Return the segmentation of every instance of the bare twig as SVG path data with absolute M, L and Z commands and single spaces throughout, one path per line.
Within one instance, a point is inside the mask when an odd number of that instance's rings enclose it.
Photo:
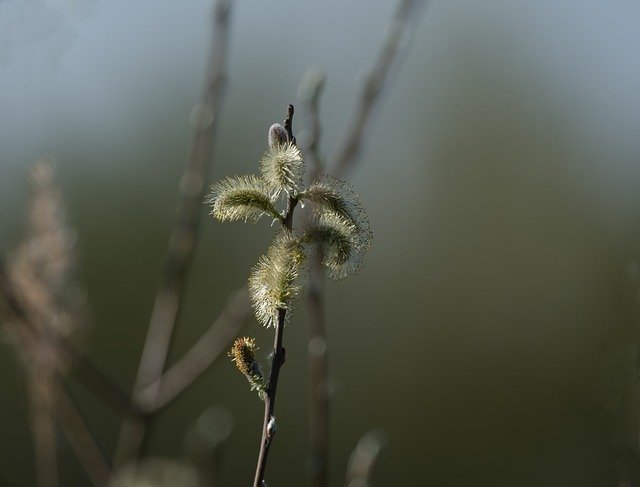
M 324 274 L 322 264 L 322 249 L 316 245 L 312 248 L 310 277 L 306 299 L 309 316 L 309 335 L 308 352 L 310 400 L 309 404 L 310 462 L 311 486 L 316 487 L 325 487 L 328 483 L 329 408 L 329 389 L 327 343 L 324 308 Z M 304 149 L 306 157 L 311 164 L 310 179 L 311 184 L 318 179 L 324 168 L 324 161 L 319 151 L 321 129 L 319 117 L 319 99 L 325 83 L 325 74 L 315 66 L 306 72 L 300 85 L 299 93 L 307 121 L 304 140 Z M 310 223 L 309 215 L 306 223 Z
M 380 102 L 383 89 L 390 75 L 393 64 L 409 42 L 411 32 L 415 23 L 418 19 L 417 11 L 425 5 L 426 0 L 400 0 L 393 17 L 386 30 L 386 35 L 373 68 L 366 77 L 357 104 L 355 112 L 350 124 L 346 130 L 346 138 L 334 161 L 332 173 L 337 177 L 341 177 L 355 165 L 363 145 L 365 132 L 371 121 L 372 112 Z
M 316 246 L 313 252 L 310 281 L 307 296 L 307 304 L 309 312 L 309 337 L 310 405 L 311 485 L 315 487 L 325 487 L 328 483 L 329 403 L 328 353 L 324 307 L 324 274 L 321 249 Z M 365 79 L 357 104 L 355 114 L 345 132 L 346 138 L 332 166 L 334 175 L 341 177 L 356 164 L 364 141 L 365 132 L 371 121 L 373 111 L 379 102 L 394 62 L 403 48 L 407 46 L 412 25 L 417 19 L 416 11 L 425 4 L 425 0 L 400 0 L 386 34 L 375 64 Z M 306 152 L 312 164 L 311 181 L 316 180 L 324 169 L 324 164 L 318 150 L 320 131 L 318 102 L 324 83 L 324 78 L 316 67 L 306 74 L 299 90 L 309 119 L 306 137 Z
M 163 374 L 159 381 L 139 391 L 135 399 L 136 404 L 146 413 L 155 413 L 164 407 L 200 377 L 227 348 L 229 344 L 237 334 L 249 315 L 250 305 L 246 288 L 244 287 L 233 294 L 225 308 L 215 321 L 186 354 Z
M 307 160 L 310 162 L 311 168 L 309 180 L 313 182 L 318 178 L 324 169 L 324 161 L 319 151 L 319 147 L 321 132 L 321 127 L 319 113 L 319 101 L 325 85 L 326 80 L 326 76 L 323 70 L 319 67 L 315 66 L 307 70 L 302 79 L 298 91 L 298 96 L 302 104 L 305 117 L 305 124 L 304 135 L 301 139 L 301 148 Z
M 383 435 L 379 432 L 375 431 L 371 431 L 363 436 L 350 456 L 346 478 L 346 487 L 369 487 L 371 475 L 376 463 L 380 452 L 385 443 Z
M 109 480 L 110 474 L 110 468 L 103 454 L 86 425 L 84 420 L 78 411 L 75 405 L 62 388 L 58 388 L 58 392 L 56 412 L 56 416 L 76 455 L 80 461 L 94 486 L 105 486 Z
M 283 345 L 283 336 L 285 324 L 286 309 L 278 309 L 278 318 L 275 331 L 273 350 L 271 358 L 271 367 L 268 384 L 266 388 L 266 396 L 264 400 L 264 415 L 260 448 L 253 487 L 265 487 L 264 479 L 269 451 L 276 432 L 275 406 L 278 382 L 280 370 L 285 361 L 285 349 Z M 298 201 L 294 196 L 288 196 L 287 207 L 282 225 L 286 232 L 292 232 L 293 214 Z M 286 118 L 284 124 L 289 140 L 295 142 L 292 127 L 294 109 L 293 105 L 289 105 Z
M 192 112 L 193 132 L 184 173 L 181 178 L 177 220 L 173 229 L 166 258 L 164 274 L 155 301 L 134 387 L 134 395 L 151 384 L 159 384 L 178 318 L 184 292 L 188 268 L 192 260 L 200 219 L 201 207 L 209 165 L 226 79 L 226 62 L 229 43 L 231 0 L 217 0 L 214 7 L 214 29 L 211 47 L 211 56 L 203 101 Z M 116 456 L 119 463 L 136 457 L 142 445 L 146 426 L 133 417 L 123 424 Z M 158 389 L 150 395 L 157 395 Z

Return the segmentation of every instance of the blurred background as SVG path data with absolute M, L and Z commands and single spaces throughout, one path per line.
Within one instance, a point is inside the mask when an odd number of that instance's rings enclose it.
M 633 1 L 557 0 L 536 2 L 433 0 L 420 16 L 412 43 L 384 93 L 360 161 L 350 180 L 368 211 L 374 233 L 373 245 L 360 276 L 327 284 L 327 306 L 332 399 L 330 467 L 331 485 L 342 485 L 349 455 L 362 435 L 375 427 L 385 432 L 386 443 L 374 475 L 374 485 L 487 486 L 618 486 L 621 474 L 637 467 L 638 260 L 640 256 L 640 4 Z M 90 357 L 126 391 L 132 387 L 175 210 L 190 130 L 189 113 L 200 97 L 211 30 L 209 1 L 1 0 L 0 15 L 0 248 L 4 255 L 20 241 L 24 226 L 28 168 L 41 157 L 52 159 L 78 241 L 79 277 L 87 291 L 92 323 L 85 340 Z M 269 124 L 282 120 L 287 103 L 294 103 L 302 75 L 311 65 L 322 65 L 328 79 L 321 103 L 322 153 L 332 158 L 344 135 L 364 73 L 372 66 L 395 2 L 363 0 L 234 2 L 228 84 L 210 179 L 256 171 Z M 220 485 L 248 485 L 253 477 L 263 406 L 225 357 L 158 418 L 148 444 L 153 457 L 183 458 L 186 429 L 208 408 L 225 408 L 234 424 L 220 463 Z M 180 357 L 218 315 L 231 291 L 241 285 L 275 229 L 266 225 L 221 224 L 206 217 L 189 281 L 184 311 L 170 360 Z M 305 485 L 308 389 L 305 310 L 301 305 L 286 333 L 287 362 L 281 373 L 278 401 L 279 430 L 266 474 L 270 485 Z M 0 344 L 0 471 L 5 481 L 21 487 L 36 483 L 24 375 L 12 346 Z M 106 453 L 113 451 L 119 428 L 119 417 L 71 380 L 70 389 Z M 59 435 L 61 486 L 90 484 L 66 441 Z M 265 356 L 272 335 L 251 319 L 242 333 L 256 337 Z M 303 130 L 300 112 L 293 129 Z

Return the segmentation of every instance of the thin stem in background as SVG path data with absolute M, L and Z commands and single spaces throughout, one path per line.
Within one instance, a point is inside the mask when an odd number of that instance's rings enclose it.
M 58 388 L 57 402 L 56 407 L 56 417 L 69 441 L 71 446 L 94 486 L 99 487 L 107 485 L 110 475 L 110 467 L 106 459 L 72 400 L 62 388 Z
M 313 252 L 309 288 L 307 295 L 307 305 L 309 312 L 309 341 L 308 345 L 310 376 L 310 440 L 311 486 L 316 487 L 328 486 L 328 458 L 330 395 L 328 371 L 328 346 L 324 308 L 324 288 L 325 274 L 322 265 L 321 249 L 316 246 Z M 373 68 L 366 77 L 356 105 L 355 114 L 345 131 L 346 137 L 332 165 L 335 177 L 342 177 L 357 164 L 365 139 L 365 132 L 371 121 L 374 109 L 380 102 L 382 93 L 397 58 L 408 46 L 413 25 L 418 19 L 418 10 L 424 6 L 426 0 L 400 0 L 390 23 Z M 320 132 L 318 100 L 325 80 L 318 75 L 307 74 L 300 89 L 309 119 L 306 149 L 313 164 L 311 181 L 315 181 L 324 168 L 323 160 L 318 151 Z
M 71 371 L 77 378 L 82 385 L 116 412 L 122 414 L 129 412 L 132 408 L 129 396 L 97 366 L 91 361 L 89 357 L 72 342 L 61 337 L 52 337 L 51 338 L 71 360 L 74 365 Z M 4 262 L 0 262 L 0 296 L 3 300 L 10 315 L 35 332 L 37 331 L 29 318 L 29 314 L 21 305 L 8 278 Z M 40 329 L 37 333 L 46 333 L 46 330 Z
M 383 437 L 378 431 L 371 431 L 362 436 L 350 457 L 347 470 L 346 479 L 346 487 L 368 487 L 371 485 L 370 480 L 380 452 L 385 442 Z
M 135 399 L 136 404 L 146 413 L 156 413 L 167 405 L 200 377 L 228 347 L 228 345 L 239 332 L 241 327 L 249 316 L 250 306 L 247 290 L 243 287 L 232 294 L 226 306 L 215 321 L 184 356 L 168 369 L 157 382 L 139 391 Z
M 324 274 L 322 264 L 322 249 L 315 244 L 311 251 L 311 270 L 306 299 L 309 321 L 308 362 L 309 366 L 309 389 L 310 393 L 309 410 L 310 473 L 311 487 L 325 487 L 328 483 L 329 408 L 329 388 L 327 342 L 324 305 Z M 319 116 L 319 100 L 325 84 L 325 74 L 318 68 L 311 68 L 304 76 L 300 85 L 299 94 L 307 120 L 304 141 L 304 152 L 311 165 L 310 183 L 316 182 L 324 168 L 324 161 L 319 151 L 321 128 Z M 311 217 L 307 214 L 308 224 Z
M 134 387 L 134 396 L 145 387 L 157 383 L 162 374 L 180 312 L 189 267 L 192 260 L 198 231 L 202 203 L 216 130 L 221 108 L 226 77 L 226 64 L 229 44 L 231 0 L 217 0 L 213 9 L 214 29 L 211 47 L 211 55 L 203 101 L 192 112 L 193 133 L 189 148 L 185 170 L 180 181 L 177 219 L 171 235 L 165 262 L 165 270 L 155 301 Z M 115 457 L 119 464 L 137 458 L 143 443 L 148 415 L 142 420 L 131 416 L 123 425 Z
M 275 331 L 273 350 L 271 358 L 271 366 L 268 384 L 266 388 L 266 395 L 264 399 L 264 415 L 260 447 L 253 487 L 265 487 L 264 479 L 269 451 L 276 431 L 275 408 L 278 381 L 281 368 L 285 361 L 286 350 L 283 346 L 283 336 L 285 324 L 286 309 L 278 309 L 278 318 Z M 298 201 L 295 197 L 289 196 L 287 203 L 287 207 L 282 225 L 286 232 L 292 232 L 293 214 Z M 293 135 L 292 124 L 294 112 L 294 107 L 289 104 L 286 118 L 284 124 L 289 140 L 295 143 L 295 139 Z
M 380 104 L 381 95 L 391 73 L 391 69 L 399 56 L 408 46 L 413 27 L 419 18 L 418 11 L 426 5 L 426 0 L 400 0 L 391 21 L 386 28 L 386 34 L 374 66 L 365 78 L 353 117 L 345 131 L 346 137 L 335 159 L 332 172 L 334 176 L 341 177 L 354 167 L 358 160 L 365 140 L 365 132 L 371 122 L 373 110 Z

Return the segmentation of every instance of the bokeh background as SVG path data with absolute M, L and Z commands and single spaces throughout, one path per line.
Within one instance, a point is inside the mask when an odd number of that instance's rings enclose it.
M 342 485 L 349 454 L 362 434 L 375 427 L 385 432 L 386 443 L 375 472 L 374 485 L 487 486 L 618 486 L 621 471 L 632 471 L 636 462 L 638 406 L 635 369 L 638 344 L 637 262 L 640 255 L 640 4 L 630 0 L 431 1 L 417 23 L 412 44 L 391 78 L 351 182 L 368 209 L 375 240 L 361 275 L 328 286 L 327 302 L 332 385 L 331 485 Z M 0 249 L 4 254 L 20 240 L 25 212 L 27 168 L 42 157 L 53 159 L 79 245 L 80 278 L 88 292 L 92 321 L 85 343 L 93 360 L 126 390 L 133 382 L 171 224 L 189 136 L 189 114 L 200 95 L 211 27 L 209 2 L 156 0 L 0 0 Z M 270 123 L 281 120 L 287 103 L 294 103 L 301 76 L 312 64 L 324 67 L 328 83 L 321 102 L 322 152 L 330 158 L 341 142 L 364 71 L 372 65 L 395 2 L 363 0 L 290 1 L 239 1 L 234 5 L 228 84 L 211 178 L 254 172 Z M 227 360 L 221 360 L 158 419 L 149 443 L 151 455 L 181 458 L 186 428 L 209 407 L 226 408 L 233 416 L 234 428 L 221 462 L 220 485 L 248 485 L 252 479 L 262 414 L 261 404 Z M 206 218 L 189 283 L 187 300 L 171 359 L 179 357 L 209 325 L 266 246 L 273 229 L 266 225 L 221 224 Z M 307 407 L 306 320 L 301 308 L 286 333 L 287 363 L 281 374 L 278 405 L 279 429 L 267 472 L 270 485 L 306 484 Z M 35 484 L 23 374 L 12 347 L 0 345 L 0 472 L 14 486 Z M 106 452 L 113 450 L 119 425 L 117 416 L 71 380 L 70 387 Z M 65 440 L 59 440 L 62 485 L 88 485 L 88 481 Z M 243 332 L 257 337 L 266 355 L 271 337 L 252 320 Z

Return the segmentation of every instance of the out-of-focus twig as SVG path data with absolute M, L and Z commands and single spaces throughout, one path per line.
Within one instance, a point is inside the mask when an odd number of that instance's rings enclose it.
M 77 409 L 75 405 L 64 390 L 60 387 L 57 398 L 56 416 L 76 455 L 95 487 L 106 486 L 110 476 L 110 468 L 103 454 L 86 425 L 84 420 Z
M 427 0 L 400 0 L 391 21 L 386 28 L 386 35 L 373 67 L 366 77 L 356 106 L 355 113 L 346 130 L 346 137 L 336 157 L 332 167 L 332 173 L 337 177 L 341 177 L 353 167 L 357 161 L 364 142 L 366 129 L 371 122 L 371 114 L 381 100 L 381 95 L 391 73 L 393 65 L 399 56 L 408 46 L 413 27 L 419 18 L 418 12 L 425 4 Z
M 324 169 L 324 160 L 320 153 L 319 147 L 321 134 L 321 128 L 319 112 L 319 103 L 326 81 L 326 75 L 320 66 L 314 66 L 307 70 L 303 76 L 298 89 L 298 97 L 302 105 L 305 127 L 300 138 L 300 145 L 306 158 L 310 163 L 311 167 L 310 176 L 310 182 L 315 181 L 320 175 Z
M 308 351 L 310 399 L 309 404 L 309 412 L 310 456 L 309 461 L 312 487 L 325 487 L 328 483 L 329 406 L 329 389 L 327 343 L 324 308 L 324 274 L 322 266 L 322 249 L 318 246 L 313 246 L 311 260 L 312 264 L 306 299 L 309 316 L 309 334 Z M 318 179 L 324 168 L 324 161 L 319 150 L 321 130 L 319 111 L 319 100 L 325 84 L 325 74 L 317 66 L 308 70 L 303 77 L 298 91 L 306 117 L 306 128 L 301 138 L 304 142 L 303 151 L 311 164 L 310 179 L 311 184 Z
M 324 308 L 324 271 L 322 265 L 321 249 L 316 247 L 312 257 L 311 274 L 307 297 L 307 305 L 309 312 L 309 341 L 308 345 L 310 378 L 310 403 L 311 485 L 315 487 L 325 487 L 328 483 L 329 406 L 330 400 L 327 341 Z M 366 129 L 370 125 L 374 108 L 379 104 L 383 90 L 395 61 L 408 45 L 412 29 L 419 16 L 417 11 L 424 6 L 426 0 L 400 0 L 390 23 L 387 27 L 386 35 L 373 67 L 366 77 L 356 105 L 355 114 L 345 131 L 346 137 L 331 167 L 333 175 L 341 177 L 356 164 L 364 142 Z M 313 166 L 311 172 L 311 182 L 317 179 L 324 169 L 324 163 L 318 148 L 321 131 L 318 102 L 324 83 L 324 77 L 317 68 L 311 68 L 303 79 L 299 91 L 308 120 L 304 140 L 306 153 Z
M 205 92 L 201 104 L 194 108 L 192 115 L 193 132 L 184 172 L 179 185 L 180 192 L 177 219 L 172 232 L 166 257 L 164 274 L 155 301 L 134 387 L 134 395 L 151 384 L 159 384 L 178 318 L 185 287 L 187 272 L 192 259 L 198 231 L 203 197 L 217 125 L 220 114 L 226 80 L 226 65 L 230 33 L 231 0 L 217 0 L 213 9 L 214 30 L 212 38 L 210 62 L 206 78 Z M 143 442 L 146 428 L 143 419 L 132 417 L 123 424 L 116 454 L 117 463 L 129 461 L 137 456 Z M 158 394 L 157 390 L 149 392 L 152 397 Z
M 27 388 L 30 407 L 30 421 L 36 460 L 37 482 L 40 487 L 58 486 L 58 474 L 54 419 L 59 394 L 58 379 L 68 373 L 72 358 L 64 345 L 69 338 L 76 335 L 84 321 L 82 317 L 83 295 L 75 284 L 73 277 L 75 258 L 75 234 L 66 223 L 66 217 L 60 192 L 54 180 L 54 170 L 52 164 L 46 161 L 40 161 L 31 168 L 29 175 L 30 190 L 27 232 L 25 239 L 7 256 L 6 263 L 0 264 L 0 293 L 8 306 L 9 318 L 4 324 L 5 335 L 13 342 L 26 373 Z
M 229 344 L 237 334 L 249 315 L 250 307 L 247 290 L 243 287 L 232 295 L 228 303 L 215 321 L 183 357 L 168 369 L 157 382 L 139 391 L 135 398 L 136 403 L 144 413 L 155 413 L 164 407 L 187 388 L 195 382 L 227 348 Z
M 381 450 L 385 443 L 383 435 L 377 431 L 371 431 L 363 436 L 359 441 L 356 447 L 350 457 L 347 470 L 346 483 L 346 487 L 369 487 L 371 476 Z
M 118 413 L 124 414 L 131 411 L 131 403 L 129 398 L 121 388 L 114 382 L 97 366 L 91 361 L 89 357 L 72 342 L 60 338 L 56 338 L 46 330 L 41 330 L 40 333 L 48 333 L 52 335 L 47 340 L 57 340 L 58 344 L 64 355 L 68 357 L 75 366 L 71 371 L 81 384 Z M 28 313 L 22 306 L 8 277 L 5 263 L 0 260 L 0 298 L 5 305 L 7 314 L 35 333 L 37 329 L 28 321 Z

